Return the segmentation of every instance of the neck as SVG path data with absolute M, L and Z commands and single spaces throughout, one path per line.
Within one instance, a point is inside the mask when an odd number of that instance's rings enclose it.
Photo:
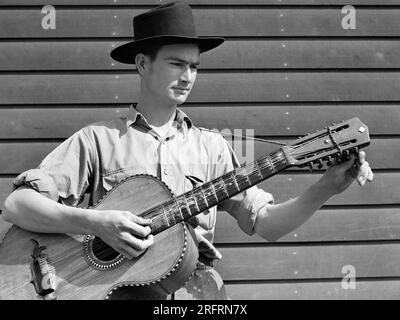
M 251 187 L 285 169 L 289 166 L 286 157 L 284 147 L 279 150 L 266 155 L 258 159 L 254 162 L 244 167 L 239 167 L 221 176 L 179 196 L 173 198 L 143 213 L 143 217 L 154 219 L 151 228 L 152 228 L 152 234 L 156 234 L 171 227 L 176 224 L 200 213 Z
M 138 102 L 136 106 L 136 110 L 142 114 L 146 119 L 149 124 L 153 126 L 160 127 L 165 125 L 170 122 L 176 110 L 177 104 L 168 104 L 163 101 L 160 101 L 150 93 L 146 92 L 145 88 L 143 88 Z

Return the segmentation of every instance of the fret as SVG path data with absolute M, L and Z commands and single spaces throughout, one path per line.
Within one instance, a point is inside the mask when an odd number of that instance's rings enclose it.
M 208 183 L 204 186 L 206 186 L 206 189 L 205 189 L 208 195 L 208 198 L 206 199 L 209 208 L 212 207 L 218 203 L 218 199 L 215 194 L 215 192 L 213 188 L 212 183 Z M 210 197 L 214 196 L 214 200 L 215 201 Z M 202 189 L 204 185 L 202 185 L 201 187 Z M 213 203 L 214 201 L 216 203 Z
M 197 187 L 194 192 L 192 191 L 195 195 L 196 200 L 199 208 L 199 212 L 201 212 L 207 209 L 208 207 L 209 209 L 208 204 L 203 191 L 201 188 L 202 187 Z
M 178 198 L 176 197 L 174 197 L 176 205 L 177 205 L 179 213 L 183 221 L 184 219 L 184 218 L 183 214 L 181 210 L 181 207 L 178 201 Z M 175 222 L 176 222 L 176 221 L 174 218 Z
M 179 198 L 180 203 L 181 215 L 183 220 L 192 216 L 190 209 L 188 206 L 188 204 L 185 195 L 181 195 Z
M 234 170 L 233 172 L 232 170 L 231 175 L 232 177 L 235 185 L 237 189 L 237 191 L 241 191 L 241 189 L 238 184 L 236 178 Z
M 222 201 L 226 199 L 229 195 L 227 192 L 225 185 L 221 177 L 218 178 L 214 180 L 213 181 L 214 190 L 215 190 L 218 200 L 218 201 Z
M 207 208 L 210 208 L 207 197 L 205 196 L 204 191 L 202 187 L 203 186 L 199 186 L 199 188 L 203 196 L 203 198 L 206 204 Z
M 255 165 L 253 164 L 251 164 L 246 167 L 246 170 L 251 183 L 251 185 L 254 185 L 261 181 L 257 173 L 257 169 L 255 169 Z
M 247 180 L 249 186 L 252 186 L 252 184 L 249 178 L 248 173 L 246 167 L 243 167 L 242 171 L 245 171 L 245 174 L 244 174 Z
M 222 177 L 220 177 L 219 176 L 218 181 L 221 186 L 222 183 L 223 190 L 225 193 L 227 198 L 231 197 L 230 196 L 229 192 L 228 191 L 224 181 Z
M 232 176 L 231 173 L 230 173 L 223 175 L 221 178 L 227 191 L 228 197 L 230 197 L 237 193 L 238 190 L 235 181 Z
M 173 199 L 175 200 L 173 204 L 172 202 L 170 208 L 172 210 L 168 210 L 168 214 L 169 222 L 170 226 L 172 226 L 176 224 L 175 215 L 176 209 L 172 206 L 177 205 L 175 196 Z M 178 205 L 178 209 L 179 211 L 179 207 Z
M 168 216 L 165 210 L 164 206 L 162 206 L 162 210 L 164 219 L 166 222 L 168 226 L 169 228 L 170 226 L 170 222 L 169 224 Z
M 195 204 L 197 208 L 198 212 L 202 212 L 201 211 L 198 204 L 197 200 L 193 193 L 193 190 L 190 191 Z
M 258 158 L 255 162 L 256 166 L 260 179 L 260 180 L 264 180 L 264 177 L 261 171 L 258 163 L 259 159 Z
M 189 204 L 187 200 L 185 193 L 183 196 L 186 206 L 186 209 L 187 207 L 189 213 L 189 217 L 193 215 Z
M 213 183 L 212 182 L 208 184 L 210 185 L 215 198 L 216 198 L 217 202 L 219 201 L 219 200 L 216 193 Z
M 267 153 L 267 155 L 266 155 L 268 159 L 271 169 L 272 167 L 272 172 L 275 173 L 275 168 L 271 159 L 270 155 Z
M 246 185 L 249 186 L 251 186 L 251 184 L 246 174 L 243 174 L 243 167 L 239 167 L 234 170 L 237 172 L 236 177 L 237 182 L 240 187 L 240 191 L 246 189 Z M 243 187 L 242 184 L 245 184 Z

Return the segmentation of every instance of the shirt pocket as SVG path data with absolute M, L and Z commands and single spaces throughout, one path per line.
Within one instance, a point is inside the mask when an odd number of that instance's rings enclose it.
M 104 189 L 108 192 L 109 191 L 116 186 L 126 179 L 132 176 L 140 174 L 144 174 L 146 173 L 144 168 L 138 167 L 134 167 L 122 168 L 110 171 L 109 171 L 102 176 L 102 181 Z
M 215 208 L 211 208 L 202 212 L 196 216 L 197 220 L 198 226 L 205 230 L 209 231 L 213 229 L 215 225 L 216 219 L 216 212 Z M 206 177 L 200 173 L 186 173 L 184 176 L 184 192 L 190 191 L 208 181 L 205 181 Z

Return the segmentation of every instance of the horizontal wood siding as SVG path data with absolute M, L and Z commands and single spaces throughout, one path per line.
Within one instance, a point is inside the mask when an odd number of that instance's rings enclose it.
M 333 197 L 302 226 L 273 243 L 243 233 L 229 213 L 220 211 L 217 219 L 215 241 L 224 258 L 215 265 L 226 282 L 229 297 L 236 299 L 400 299 L 400 79 L 400 4 L 398 0 L 355 0 L 350 3 L 356 7 L 356 30 L 345 30 L 341 27 L 342 7 L 349 4 L 347 0 L 192 0 L 193 10 L 200 35 L 224 36 L 227 40 L 221 47 L 202 55 L 198 79 L 188 102 L 182 107 L 196 125 L 288 143 L 301 136 L 330 124 L 357 116 L 368 125 L 372 139 L 366 156 L 375 172 L 374 182 L 361 189 L 355 183 L 344 193 Z M 130 40 L 132 33 L 132 17 L 160 3 L 154 0 L 54 0 L 50 2 L 56 9 L 56 30 L 45 30 L 41 27 L 43 0 L 2 0 L 0 7 L 0 208 L 12 188 L 12 181 L 20 173 L 35 166 L 61 142 L 85 125 L 125 114 L 130 104 L 137 101 L 140 81 L 135 67 L 113 61 L 108 54 L 115 47 Z M 321 169 L 312 173 L 294 167 L 258 185 L 273 194 L 277 203 L 297 196 L 321 177 Z M 279 147 L 258 142 L 244 144 L 236 141 L 234 147 L 240 160 L 254 152 L 254 157 L 258 157 Z M 356 289 L 343 290 L 343 266 L 353 265 L 356 271 Z M 10 225 L 0 221 L 0 239 Z

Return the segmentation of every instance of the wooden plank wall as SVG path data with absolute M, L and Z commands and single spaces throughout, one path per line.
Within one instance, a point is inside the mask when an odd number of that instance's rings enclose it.
M 342 7 L 349 3 L 345 0 L 193 0 L 194 15 L 201 35 L 225 36 L 227 40 L 223 46 L 202 56 L 201 69 L 197 83 L 190 99 L 183 108 L 199 126 L 222 129 L 254 129 L 256 136 L 289 142 L 298 136 L 340 120 L 358 116 L 369 126 L 372 139 L 368 152 L 368 159 L 375 172 L 375 181 L 362 190 L 354 184 L 345 194 L 334 197 L 302 227 L 274 243 L 267 243 L 256 236 L 249 237 L 240 232 L 234 221 L 224 212 L 219 213 L 215 240 L 224 257 L 216 266 L 225 280 L 230 298 L 237 299 L 384 299 L 400 298 L 400 187 L 400 68 L 400 2 L 396 0 L 352 0 L 356 8 L 356 30 L 345 30 L 341 27 Z M 45 155 L 72 133 L 88 123 L 124 113 L 128 105 L 137 99 L 139 78 L 134 68 L 114 62 L 109 56 L 110 50 L 121 43 L 129 41 L 132 33 L 131 17 L 161 2 L 153 0 L 50 0 L 56 9 L 56 30 L 45 30 L 41 28 L 42 8 L 49 1 L 35 0 L 1 0 L 0 12 L 0 204 L 10 191 L 12 179 L 20 172 L 36 166 Z M 321 172 L 310 173 L 302 170 L 289 170 L 261 184 L 262 188 L 273 193 L 277 202 L 296 196 L 320 177 Z M 356 289 L 344 289 L 342 267 L 353 265 L 356 272 Z M 256 157 L 275 148 L 258 142 L 254 145 Z M 2 222 L 1 237 L 9 225 Z

